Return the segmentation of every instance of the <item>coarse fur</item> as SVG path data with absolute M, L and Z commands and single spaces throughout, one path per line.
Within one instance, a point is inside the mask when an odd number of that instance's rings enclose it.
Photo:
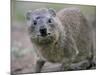
M 28 27 L 30 37 L 35 49 L 37 54 L 39 58 L 39 60 L 47 61 L 55 63 L 63 63 L 65 65 L 71 65 L 71 63 L 77 63 L 86 60 L 90 59 L 92 55 L 91 47 L 92 49 L 91 31 L 90 27 L 91 28 L 88 24 L 87 20 L 78 8 L 67 8 L 63 9 L 57 13 L 53 9 L 41 8 L 42 9 L 37 9 L 33 11 L 28 12 L 26 16 Z M 40 31 L 38 31 L 42 28 L 46 28 L 47 30 L 47 36 L 41 36 Z M 49 19 L 51 19 L 50 23 L 48 23 L 49 21 Z M 39 67 L 38 68 L 39 71 L 36 72 L 38 72 L 40 71 Z M 67 66 L 67 70 L 68 68 L 70 66 Z

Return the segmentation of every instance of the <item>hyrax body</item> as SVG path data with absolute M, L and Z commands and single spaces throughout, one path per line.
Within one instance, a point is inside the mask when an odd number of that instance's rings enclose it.
M 54 63 L 59 62 L 57 63 L 62 63 L 65 71 L 66 68 L 66 70 L 70 69 L 72 63 L 79 63 L 87 64 L 82 68 L 82 67 L 80 68 L 81 65 L 76 64 L 74 65 L 78 65 L 74 68 L 78 69 L 85 69 L 89 66 L 89 62 L 88 62 L 92 55 L 91 50 L 92 46 L 91 37 L 91 33 L 90 28 L 85 18 L 82 13 L 81 13 L 79 9 L 75 8 L 66 8 L 62 10 L 57 13 L 53 9 L 41 8 L 42 9 L 37 9 L 33 11 L 28 12 L 26 16 L 28 26 L 29 34 L 35 50 L 36 50 L 37 55 L 39 59 L 38 59 L 37 63 L 36 72 L 40 72 L 42 67 L 46 61 L 52 62 Z M 84 59 L 86 62 L 83 63 Z M 71 67 L 73 68 L 75 67 Z

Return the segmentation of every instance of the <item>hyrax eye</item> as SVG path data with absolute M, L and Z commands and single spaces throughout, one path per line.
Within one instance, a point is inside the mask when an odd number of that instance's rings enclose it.
M 52 23 L 52 19 L 48 19 L 48 23 Z
M 33 21 L 34 25 L 37 25 L 37 21 L 35 20 Z

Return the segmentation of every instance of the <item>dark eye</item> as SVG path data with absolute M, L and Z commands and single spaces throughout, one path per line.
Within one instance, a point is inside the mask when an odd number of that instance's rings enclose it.
M 52 23 L 52 19 L 48 19 L 48 23 Z
M 35 21 L 33 21 L 34 25 L 37 25 L 37 21 L 33 20 Z

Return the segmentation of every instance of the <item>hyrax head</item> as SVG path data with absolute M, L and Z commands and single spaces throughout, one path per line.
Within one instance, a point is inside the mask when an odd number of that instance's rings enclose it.
M 58 36 L 58 31 L 57 30 L 58 24 L 56 18 L 56 14 L 55 10 L 51 9 L 41 8 L 43 9 L 35 9 L 37 10 L 27 12 L 26 17 L 27 22 L 29 30 L 29 32 L 31 35 L 32 41 L 39 44 L 50 44 L 57 40 Z

